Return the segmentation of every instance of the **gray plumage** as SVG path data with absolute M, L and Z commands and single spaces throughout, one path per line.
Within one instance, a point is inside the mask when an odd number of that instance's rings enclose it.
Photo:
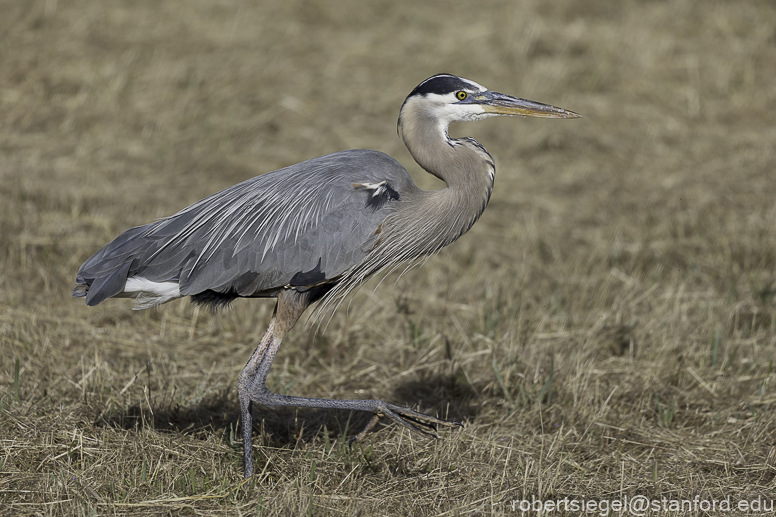
M 86 298 L 87 305 L 95 305 L 110 297 L 136 296 L 136 308 L 147 308 L 183 296 L 191 296 L 195 302 L 217 306 L 241 297 L 276 297 L 278 301 L 268 330 L 240 376 L 239 383 L 246 478 L 253 474 L 251 439 L 253 401 L 266 406 L 294 406 L 349 409 L 373 412 L 369 425 L 353 439 L 361 440 L 382 415 L 412 430 L 427 434 L 438 426 L 461 425 L 378 400 L 331 400 L 275 395 L 265 387 L 266 376 L 282 339 L 310 304 L 320 301 L 319 310 L 335 308 L 352 289 L 377 272 L 433 254 L 462 235 L 474 224 L 488 204 L 495 175 L 495 163 L 484 147 L 471 138 L 450 139 L 447 129 L 450 122 L 474 120 L 496 115 L 578 118 L 577 113 L 489 91 L 477 83 L 443 73 L 420 83 L 405 100 L 398 119 L 401 136 L 417 163 L 448 185 L 437 191 L 421 191 L 401 164 L 383 153 L 369 150 L 348 150 L 320 157 L 247 180 L 200 201 L 167 218 L 127 230 L 88 259 L 79 270 L 73 295 Z
M 366 257 L 380 236 L 375 232 L 387 216 L 395 212 L 401 198 L 396 192 L 409 192 L 417 189 L 405 169 L 392 158 L 380 152 L 368 150 L 349 150 L 314 159 L 247 180 L 202 200 L 167 218 L 128 230 L 99 251 L 80 268 L 76 281 L 81 284 L 75 295 L 85 295 L 87 305 L 96 305 L 105 299 L 122 293 L 128 277 L 141 277 L 154 282 L 178 281 L 181 296 L 198 296 L 209 292 L 213 300 L 241 297 L 272 297 L 282 288 L 302 289 L 338 278 Z M 353 185 L 378 183 L 387 181 L 383 188 L 371 189 Z M 141 298 L 140 309 L 153 304 L 153 298 Z

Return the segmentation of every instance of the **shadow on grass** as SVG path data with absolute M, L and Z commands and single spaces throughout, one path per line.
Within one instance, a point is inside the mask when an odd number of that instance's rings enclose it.
M 477 396 L 475 392 L 468 384 L 459 382 L 455 376 L 435 374 L 409 379 L 397 384 L 393 393 L 393 402 L 409 406 L 419 411 L 425 412 L 442 418 L 459 422 L 463 422 L 476 416 L 480 406 L 477 402 Z
M 152 399 L 150 406 L 146 403 L 136 404 L 126 407 L 118 407 L 111 412 L 104 413 L 97 417 L 95 425 L 120 428 L 130 430 L 142 428 L 149 428 L 162 432 L 171 432 L 196 435 L 200 433 L 234 429 L 238 421 L 239 407 L 236 396 L 230 388 L 220 392 L 216 392 L 204 397 L 197 403 L 190 406 L 182 406 L 175 401 Z
M 155 431 L 200 436 L 222 433 L 227 441 L 234 443 L 239 440 L 240 410 L 237 396 L 231 388 L 206 396 L 193 406 L 183 406 L 173 401 L 152 399 L 151 408 L 146 404 L 137 404 L 124 408 L 118 408 L 110 414 L 98 416 L 96 425 L 128 429 L 151 428 Z M 372 416 L 368 412 L 304 408 L 267 408 L 254 405 L 254 433 L 260 434 L 253 439 L 265 446 L 282 447 L 317 440 L 325 430 L 331 439 L 350 439 L 366 426 Z M 463 422 L 475 416 L 479 406 L 474 392 L 468 385 L 457 383 L 449 376 L 437 375 L 418 379 L 411 379 L 397 385 L 391 398 L 385 401 L 409 406 L 416 410 L 454 421 Z M 387 418 L 383 418 L 374 430 L 395 424 Z

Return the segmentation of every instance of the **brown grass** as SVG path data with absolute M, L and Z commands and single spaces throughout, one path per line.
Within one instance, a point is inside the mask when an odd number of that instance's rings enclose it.
M 510 501 L 524 497 L 606 499 L 622 497 L 776 499 L 776 431 L 773 363 L 776 341 L 776 15 L 772 2 L 621 1 L 381 2 L 286 1 L 90 2 L 1 2 L 0 39 L 0 513 L 10 515 L 301 515 L 428 515 L 511 514 Z M 414 164 L 394 132 L 399 105 L 414 84 L 440 70 L 456 73 L 501 91 L 573 109 L 586 117 L 578 121 L 500 119 L 454 127 L 452 133 L 476 136 L 497 159 L 498 174 L 491 206 L 468 236 L 398 282 L 369 283 L 320 335 L 300 325 L 285 340 L 269 379 L 277 391 L 309 396 L 382 398 L 465 420 L 466 429 L 424 441 L 388 424 L 351 451 L 343 443 L 365 416 L 301 411 L 256 411 L 263 423 L 256 431 L 257 479 L 242 487 L 236 377 L 268 321 L 271 301 L 241 301 L 219 316 L 196 311 L 186 300 L 137 314 L 121 299 L 89 309 L 69 295 L 81 261 L 122 230 L 160 217 L 242 179 L 321 154 L 357 147 L 380 149 L 403 161 L 426 189 L 437 186 Z

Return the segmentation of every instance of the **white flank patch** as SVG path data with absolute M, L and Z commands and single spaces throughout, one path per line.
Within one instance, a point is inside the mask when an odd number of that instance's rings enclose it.
M 133 310 L 139 310 L 154 307 L 175 299 L 180 298 L 180 288 L 178 282 L 169 281 L 163 282 L 155 282 L 142 277 L 135 276 L 128 278 L 123 292 L 133 295 L 135 299 Z

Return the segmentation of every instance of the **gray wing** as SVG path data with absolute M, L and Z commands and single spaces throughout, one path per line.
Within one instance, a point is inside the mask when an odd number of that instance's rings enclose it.
M 350 150 L 314 159 L 250 179 L 204 199 L 165 219 L 126 231 L 85 262 L 77 274 L 75 296 L 85 296 L 87 305 L 94 305 L 123 291 L 128 277 L 140 277 L 155 282 L 178 282 L 181 295 L 194 295 L 208 291 L 236 296 L 272 296 L 285 287 L 305 288 L 333 281 L 362 261 L 378 240 L 380 223 L 397 208 L 403 190 L 416 188 L 406 170 L 392 158 L 378 151 Z

